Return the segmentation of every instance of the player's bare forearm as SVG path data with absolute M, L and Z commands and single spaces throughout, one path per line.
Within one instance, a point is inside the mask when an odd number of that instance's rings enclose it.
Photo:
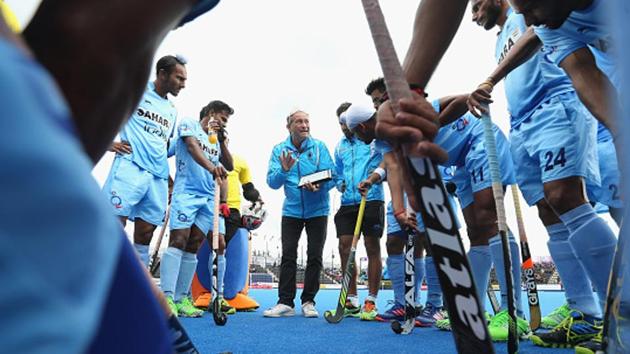
M 405 208 L 404 204 L 403 187 L 401 169 L 399 165 L 396 153 L 392 151 L 385 154 L 384 157 L 385 168 L 387 172 L 387 179 L 392 200 L 392 209 L 396 212 Z
M 225 178 L 221 180 L 220 199 L 221 202 L 223 202 L 227 200 L 228 183 L 227 178 Z
M 597 66 L 594 57 L 589 49 L 585 47 L 572 53 L 563 60 L 560 65 L 570 77 L 580 99 L 591 113 L 599 121 L 607 127 L 612 132 L 613 136 L 617 136 L 617 127 L 614 120 L 614 109 L 619 105 L 616 92 L 612 84 L 607 77 Z
M 220 161 L 221 163 L 227 171 L 231 171 L 234 169 L 233 162 L 233 158 L 225 142 L 221 142 L 220 145 L 221 150 Z
M 458 119 L 468 111 L 467 100 L 469 95 L 464 94 L 460 95 L 450 96 L 440 98 L 440 111 L 439 115 L 440 125 L 443 126 L 447 125 Z
M 199 144 L 195 138 L 190 136 L 188 136 L 183 138 L 185 143 L 186 143 L 187 149 L 194 161 L 207 170 L 212 174 L 216 166 L 209 160 L 205 156 Z
M 159 45 L 167 34 L 192 7 L 196 0 L 143 0 L 130 2 L 119 0 L 104 1 L 96 0 L 44 0 L 24 32 L 24 37 L 37 58 L 51 73 L 60 87 L 72 111 L 78 135 L 86 152 L 93 161 L 98 161 L 105 152 L 117 132 L 135 108 L 148 81 L 152 60 Z
M 533 27 L 529 27 L 525 33 L 519 39 L 510 50 L 508 53 L 488 78 L 491 84 L 494 85 L 506 77 L 511 72 L 530 59 L 539 51 L 542 46 L 542 43 L 534 31 Z
M 416 15 L 412 40 L 403 64 L 407 81 L 425 88 L 427 84 L 458 29 L 467 6 L 468 0 L 423 0 L 419 5 Z

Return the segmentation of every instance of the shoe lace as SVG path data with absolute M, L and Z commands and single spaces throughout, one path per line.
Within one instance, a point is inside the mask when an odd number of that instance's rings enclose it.
M 490 326 L 497 327 L 502 327 L 507 325 L 509 320 L 509 316 L 507 312 L 508 311 L 502 311 L 498 313 L 493 317 L 492 318 L 490 322 Z

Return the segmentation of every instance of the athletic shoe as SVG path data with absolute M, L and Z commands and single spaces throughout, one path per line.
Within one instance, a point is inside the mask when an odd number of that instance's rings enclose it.
M 405 310 L 403 306 L 395 302 L 392 302 L 392 306 L 382 314 L 378 314 L 375 318 L 377 321 L 388 322 L 395 320 L 399 321 L 403 321 L 405 314 Z
M 170 309 L 172 314 L 176 317 L 178 316 L 178 308 L 173 299 L 171 296 L 166 296 L 166 300 L 167 304 Z
M 197 308 L 204 309 L 208 309 L 209 305 L 211 301 L 212 295 L 209 291 L 204 293 L 200 294 L 194 301 L 193 305 Z
M 490 322 L 488 326 L 488 330 L 491 337 L 492 341 L 507 341 L 509 336 L 509 321 L 511 320 L 507 310 L 502 310 L 490 319 Z M 517 334 L 519 338 L 526 338 L 530 333 L 529 323 L 524 319 L 517 316 Z
M 594 354 L 603 351 L 602 341 L 602 337 L 603 331 L 600 331 L 595 337 L 587 341 L 581 343 L 575 346 L 575 354 Z
M 415 315 L 416 317 L 420 315 L 421 315 L 422 312 L 424 308 L 423 305 L 419 304 L 418 303 L 415 307 Z
M 552 329 L 559 325 L 564 319 L 570 316 L 572 311 L 567 302 L 561 306 L 557 308 L 547 315 L 542 318 L 541 322 L 540 327 L 544 329 Z
M 372 321 L 376 320 L 378 313 L 376 306 L 376 305 L 373 301 L 369 300 L 365 300 L 365 301 L 360 313 L 360 319 L 364 321 Z
M 361 309 L 357 306 L 349 299 L 348 299 L 345 306 L 344 311 L 344 317 L 346 317 L 350 316 L 355 317 L 360 316 Z M 335 310 L 331 311 L 334 313 Z
M 320 315 L 319 314 L 315 307 L 313 302 L 309 301 L 302 304 L 302 312 L 304 317 L 309 318 L 316 318 Z
M 284 304 L 279 303 L 263 312 L 263 316 L 266 317 L 278 318 L 279 317 L 286 317 L 295 316 L 295 309 Z
M 220 298 L 221 304 L 221 311 L 226 314 L 229 315 L 235 314 L 236 313 L 236 309 L 229 304 L 224 298 Z
M 420 315 L 416 317 L 416 326 L 421 327 L 430 327 L 434 325 L 437 320 L 444 319 L 444 312 L 442 307 L 434 307 L 431 303 L 427 303 Z
M 573 310 L 570 315 L 551 331 L 546 333 L 539 333 L 531 336 L 530 339 L 535 345 L 546 347 L 559 348 L 568 348 L 573 347 L 580 343 L 597 337 L 602 329 L 603 322 L 592 317 L 586 318 L 580 311 Z
M 452 329 L 450 324 L 450 320 L 448 317 L 448 312 L 444 311 L 444 318 L 440 320 L 437 320 L 434 325 L 435 327 L 441 330 L 447 331 L 451 331 Z M 485 313 L 486 322 L 489 323 L 491 319 L 490 313 L 486 312 Z
M 189 317 L 193 318 L 202 317 L 204 311 L 195 307 L 192 302 L 188 297 L 183 297 L 177 305 L 178 314 L 182 317 Z

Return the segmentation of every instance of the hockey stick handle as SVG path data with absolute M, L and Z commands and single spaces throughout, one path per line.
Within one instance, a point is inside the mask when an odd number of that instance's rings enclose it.
M 360 203 L 357 219 L 355 225 L 355 226 L 351 247 L 353 248 L 351 249 L 356 249 L 361 232 L 361 228 L 366 204 L 366 196 L 362 196 Z
M 484 134 L 484 139 L 492 183 L 492 188 L 495 201 L 498 225 L 499 232 L 503 232 L 507 233 L 507 224 L 504 203 L 504 195 L 503 188 L 498 160 L 495 136 L 494 137 L 493 125 L 489 113 L 483 113 L 481 119 L 483 124 Z M 484 107 L 489 111 L 488 106 Z
M 169 202 L 165 214 L 164 222 L 157 239 L 155 248 L 153 253 L 151 257 L 151 263 L 150 267 L 154 267 L 153 266 L 157 260 L 159 249 L 160 249 L 163 238 L 168 227 L 168 224 L 170 220 L 170 212 L 171 206 Z
M 527 237 L 526 233 L 523 219 L 522 214 L 520 202 L 520 196 L 517 184 L 515 184 L 511 186 L 511 187 L 515 210 L 519 234 L 519 238 L 521 242 L 527 242 Z
M 220 198 L 221 184 L 219 179 L 215 179 L 214 197 L 213 212 L 213 219 L 212 242 L 212 249 L 216 251 L 219 247 L 219 214 Z

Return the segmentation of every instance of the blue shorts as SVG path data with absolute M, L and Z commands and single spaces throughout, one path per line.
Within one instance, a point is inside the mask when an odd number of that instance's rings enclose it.
M 489 168 L 489 163 L 484 141 L 482 137 L 478 137 L 473 142 L 465 158 L 465 165 L 457 168 L 453 181 L 457 187 L 457 194 L 462 210 L 474 202 L 474 194 L 484 189 L 492 187 L 492 181 Z M 493 126 L 494 131 L 501 177 L 503 185 L 510 185 L 515 183 L 514 168 L 510 152 L 510 145 L 503 133 L 497 126 Z
M 543 183 L 575 176 L 579 176 L 596 185 L 600 184 L 599 166 L 596 146 L 597 123 L 579 101 L 574 93 L 565 93 L 551 98 L 540 105 L 531 116 L 512 129 L 510 136 L 512 157 L 516 168 L 516 179 L 526 201 L 529 205 L 533 205 L 544 198 Z
M 114 214 L 118 216 L 126 217 L 133 221 L 138 218 L 157 226 L 162 226 L 165 215 L 168 195 L 168 184 L 167 180 L 156 176 L 140 167 L 130 160 L 116 156 L 108 177 L 103 188 L 113 208 Z
M 194 224 L 206 235 L 213 229 L 213 210 L 214 196 L 208 197 L 185 193 L 174 193 L 172 196 L 170 216 L 170 230 L 186 229 L 189 228 Z M 225 224 L 223 218 L 219 217 L 219 233 L 225 234 Z
M 589 200 L 600 203 L 612 208 L 623 208 L 623 203 L 621 199 L 620 182 L 620 174 L 617 161 L 616 150 L 613 140 L 599 141 L 597 145 L 599 161 L 599 169 L 601 180 L 601 185 L 596 185 L 587 180 L 586 187 L 587 193 Z

